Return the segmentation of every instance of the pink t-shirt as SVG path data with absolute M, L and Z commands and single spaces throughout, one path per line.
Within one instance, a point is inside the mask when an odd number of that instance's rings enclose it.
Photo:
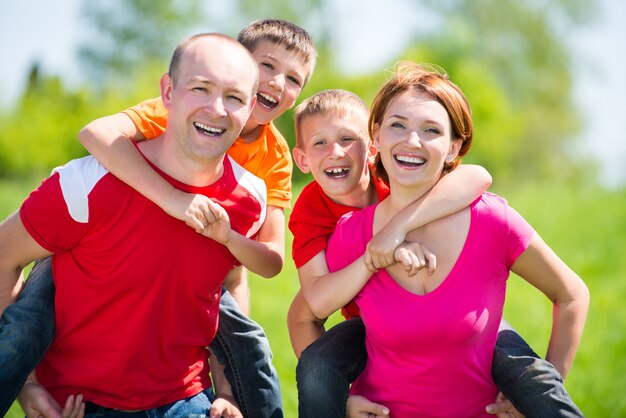
M 491 417 L 483 411 L 486 406 L 494 401 L 497 391 L 491 376 L 491 363 L 504 302 L 506 283 L 511 265 L 528 246 L 534 233 L 530 225 L 500 197 L 486 192 L 471 205 L 471 221 L 467 239 L 454 267 L 439 287 L 425 295 L 417 295 L 404 290 L 384 269 L 373 275 L 355 299 L 366 327 L 367 366 L 352 387 L 352 392 L 389 407 L 393 418 L 439 417 Z M 372 235 L 373 218 L 377 205 L 342 217 L 328 243 L 326 254 L 330 271 L 336 271 L 348 265 L 362 254 Z

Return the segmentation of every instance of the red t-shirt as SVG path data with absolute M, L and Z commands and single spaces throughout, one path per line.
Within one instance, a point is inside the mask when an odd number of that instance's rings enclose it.
M 293 236 L 292 249 L 292 254 L 296 267 L 300 268 L 320 252 L 326 249 L 328 239 L 334 231 L 338 220 L 345 214 L 349 212 L 361 210 L 362 208 L 348 206 L 336 203 L 327 196 L 317 182 L 313 181 L 304 188 L 295 203 L 288 224 Z M 371 177 L 376 189 L 379 201 L 383 199 L 389 195 L 389 190 L 387 185 L 372 175 Z M 347 318 L 358 316 L 358 307 L 352 302 L 341 309 L 343 315 Z
M 69 394 L 83 393 L 85 399 L 107 407 L 126 410 L 149 409 L 191 396 L 210 386 L 207 347 L 216 333 L 221 288 L 225 275 L 235 264 L 235 259 L 225 247 L 197 233 L 183 222 L 168 215 L 160 208 L 108 172 L 92 156 L 70 162 L 58 170 L 26 199 L 20 210 L 21 219 L 28 232 L 41 246 L 53 253 L 53 270 L 55 285 L 56 338 L 37 369 L 37 377 L 61 405 Z M 262 181 L 244 170 L 229 158 L 224 160 L 224 174 L 217 182 L 205 187 L 194 187 L 183 184 L 157 170 L 170 183 L 186 192 L 206 194 L 227 209 L 233 229 L 248 236 L 255 234 L 265 217 L 265 186 Z

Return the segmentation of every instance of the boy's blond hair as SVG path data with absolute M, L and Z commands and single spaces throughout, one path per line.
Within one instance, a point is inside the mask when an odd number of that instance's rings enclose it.
M 258 43 L 262 41 L 268 41 L 285 47 L 287 51 L 293 50 L 297 52 L 305 64 L 309 64 L 310 68 L 306 78 L 304 84 L 308 83 L 313 73 L 315 67 L 317 56 L 317 51 L 310 35 L 302 28 L 290 22 L 279 19 L 262 19 L 250 23 L 241 30 L 238 35 L 237 40 L 250 51 L 253 52 L 256 48 Z
M 295 110 L 296 147 L 302 148 L 303 142 L 301 128 L 303 120 L 307 117 L 332 113 L 338 116 L 342 116 L 350 112 L 358 113 L 362 112 L 366 126 L 369 115 L 369 109 L 366 103 L 357 95 L 351 92 L 340 89 L 330 89 L 321 91 L 308 98 L 298 105 Z

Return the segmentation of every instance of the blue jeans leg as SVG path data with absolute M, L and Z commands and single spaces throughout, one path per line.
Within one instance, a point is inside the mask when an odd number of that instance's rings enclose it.
M 354 318 L 342 322 L 333 327 L 303 351 L 299 360 L 296 371 L 296 375 L 299 403 L 299 418 L 346 418 L 346 401 L 348 397 L 350 384 L 357 378 L 364 368 L 367 361 L 367 354 L 365 346 L 365 328 L 360 318 Z
M 562 377 L 554 367 L 547 361 L 540 358 L 528 345 L 519 334 L 512 329 L 504 329 L 500 329 L 494 353 L 492 368 L 492 374 L 495 384 L 515 406 L 518 410 L 528 418 L 539 417 L 543 418 L 558 417 L 583 417 L 582 413 L 577 407 L 564 387 Z
M 51 259 L 47 258 L 36 262 L 16 302 L 5 309 L 0 320 L 0 416 L 4 416 L 12 404 L 29 374 L 36 366 L 43 357 L 54 337 L 55 331 L 54 298 L 55 289 L 52 277 Z
M 267 337 L 260 326 L 242 313 L 236 301 L 229 292 L 223 289 L 220 304 L 219 322 L 217 334 L 210 347 L 217 359 L 224 367 L 225 374 L 233 389 L 234 394 L 244 417 L 249 418 L 283 418 L 283 407 L 279 381 L 277 373 L 272 363 L 272 354 Z

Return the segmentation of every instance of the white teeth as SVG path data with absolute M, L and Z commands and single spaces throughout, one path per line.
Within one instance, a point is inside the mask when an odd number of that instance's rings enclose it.
M 194 126 L 210 134 L 214 135 L 218 135 L 224 132 L 226 130 L 207 126 L 198 122 L 194 122 Z
M 272 103 L 277 103 L 277 100 L 270 96 L 264 93 L 257 93 L 261 96 L 266 100 Z
M 333 168 L 325 170 L 327 173 L 332 174 L 339 174 L 349 170 L 346 168 L 340 168 L 336 167 L 338 168 Z
M 395 157 L 397 161 L 409 163 L 414 164 L 421 164 L 425 162 L 425 160 L 421 158 L 401 155 L 398 155 Z

